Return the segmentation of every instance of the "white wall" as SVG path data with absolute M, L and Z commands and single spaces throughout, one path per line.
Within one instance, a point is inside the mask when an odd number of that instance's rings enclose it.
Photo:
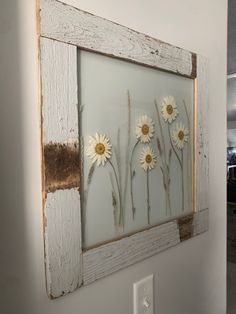
M 151 0 L 147 1 L 137 0 L 67 0 L 68 3 L 171 43 L 204 55 L 210 59 L 210 112 L 209 117 L 210 141 L 210 231 L 156 256 L 99 281 L 68 296 L 52 301 L 48 300 L 45 291 L 41 203 L 39 110 L 37 100 L 37 53 L 36 48 L 34 0 L 0 0 L 0 75 L 0 169 L 1 179 L 0 198 L 1 202 L 0 233 L 0 314 L 7 314 L 127 314 L 132 313 L 132 283 L 151 273 L 155 274 L 155 294 L 156 314 L 225 314 L 226 300 L 226 209 L 225 155 L 226 139 L 226 35 L 227 0 Z

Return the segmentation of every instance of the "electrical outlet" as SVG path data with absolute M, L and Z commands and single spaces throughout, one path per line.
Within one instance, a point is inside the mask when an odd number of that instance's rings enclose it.
M 153 274 L 149 276 L 148 276 L 137 282 L 133 284 L 133 292 L 134 310 L 133 314 L 154 314 L 153 290 Z

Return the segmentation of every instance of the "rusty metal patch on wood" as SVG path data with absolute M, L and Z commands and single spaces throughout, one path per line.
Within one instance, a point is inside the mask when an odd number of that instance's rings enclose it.
M 193 214 L 192 214 L 185 217 L 183 217 L 177 220 L 177 221 L 179 228 L 180 237 L 180 241 L 184 241 L 192 237 L 193 231 Z
M 79 187 L 80 178 L 80 174 L 79 151 L 79 147 L 78 143 L 72 143 L 65 144 L 51 143 L 44 146 L 44 158 L 45 180 L 45 192 L 53 192 L 59 189 L 64 189 L 76 187 Z
M 191 76 L 192 78 L 196 78 L 197 76 L 197 55 L 194 53 L 192 53 L 192 71 Z

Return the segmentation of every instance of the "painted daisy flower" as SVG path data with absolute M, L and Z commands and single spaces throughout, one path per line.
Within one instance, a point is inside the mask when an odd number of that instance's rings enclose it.
M 138 120 L 136 128 L 136 137 L 143 143 L 145 143 L 150 142 L 150 141 L 154 134 L 154 124 L 152 119 L 146 115 L 142 115 Z
M 188 142 L 189 136 L 189 131 L 187 127 L 186 128 L 182 122 L 179 123 L 177 123 L 176 126 L 175 130 L 173 130 L 172 135 L 172 139 L 174 143 L 175 146 L 179 149 L 183 149 L 186 142 Z
M 144 147 L 140 155 L 139 161 L 140 161 L 141 166 L 145 171 L 150 170 L 151 170 L 155 167 L 156 161 L 156 155 L 154 153 L 153 149 L 149 146 L 145 147 Z
M 110 139 L 105 135 L 100 134 L 96 133 L 95 136 L 89 136 L 89 142 L 86 151 L 87 156 L 92 160 L 92 164 L 96 162 L 97 166 L 101 166 L 100 165 L 104 166 L 106 162 L 111 156 L 111 150 L 112 146 L 110 143 Z
M 175 120 L 177 115 L 178 115 L 178 112 L 174 97 L 172 96 L 167 96 L 163 99 L 162 103 L 162 107 L 161 111 L 165 122 L 167 122 L 168 121 L 170 123 Z

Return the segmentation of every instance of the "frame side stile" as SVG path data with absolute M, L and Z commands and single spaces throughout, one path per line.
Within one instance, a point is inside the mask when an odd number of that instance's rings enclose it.
M 196 210 L 198 211 L 203 210 L 208 208 L 208 170 L 209 172 L 208 165 L 209 161 L 208 150 L 208 99 L 208 64 L 207 59 L 200 55 L 198 55 L 197 58 L 197 126 L 196 124 L 197 130 L 196 155 L 196 174 L 197 178 L 196 195 L 197 199 Z
M 209 170 L 208 133 L 208 105 L 209 101 L 208 80 L 209 80 L 208 73 L 208 60 L 204 57 L 200 55 L 197 55 L 197 88 L 196 92 L 197 94 L 196 123 L 196 149 L 195 153 L 196 163 L 196 185 L 195 189 L 196 205 L 196 211 L 193 224 L 194 228 L 193 233 L 195 235 L 208 230 L 208 217 L 209 213 L 208 194 L 209 174 Z
M 42 94 L 43 93 L 42 88 L 42 77 L 41 46 L 41 27 L 40 8 L 40 4 L 41 4 L 40 0 L 36 0 L 36 28 L 37 42 L 37 46 L 38 56 L 37 54 L 38 62 L 38 89 L 39 87 L 38 96 L 39 113 L 40 129 L 40 141 L 41 149 L 40 153 L 41 153 L 40 157 L 41 171 L 41 188 L 42 198 L 41 202 L 42 220 L 43 238 L 44 256 L 44 264 L 45 286 L 47 293 L 48 291 L 48 284 L 50 276 L 48 272 L 48 268 L 46 266 L 46 245 L 45 232 L 46 222 L 44 210 L 46 196 L 45 198 L 45 186 L 44 188 L 45 180 L 44 174 L 43 147 L 43 130 L 42 125 L 43 121 L 42 114 L 43 99 Z
M 77 47 L 66 44 L 57 42 L 49 39 L 41 38 L 40 44 L 41 54 L 42 94 L 43 99 L 42 103 L 43 151 L 43 166 L 44 188 L 43 194 L 45 195 L 44 210 L 44 228 L 45 250 L 45 259 L 47 282 L 47 290 L 50 297 L 55 298 L 73 291 L 82 284 L 82 269 L 81 226 L 79 185 L 79 165 L 78 156 L 79 152 L 78 137 L 78 112 L 77 107 L 78 103 L 77 86 Z

